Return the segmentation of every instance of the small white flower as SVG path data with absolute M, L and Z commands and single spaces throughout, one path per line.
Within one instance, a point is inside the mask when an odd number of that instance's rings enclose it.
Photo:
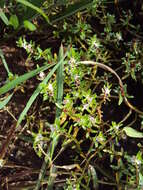
M 68 104 L 70 101 L 67 99 L 66 98 L 63 102 L 64 105 Z
M 45 78 L 45 73 L 44 72 L 40 72 L 39 76 L 41 81 L 42 80 Z
M 72 65 L 76 63 L 76 60 L 73 58 L 72 57 L 69 61 L 70 66 L 72 63 Z
M 55 127 L 54 125 L 50 124 L 49 128 L 50 127 L 52 134 L 55 130 L 55 129 L 59 128 L 57 126 Z
M 136 163 L 139 167 L 141 165 L 141 161 L 137 159 L 136 158 Z
M 33 53 L 32 46 L 31 44 L 28 44 L 26 48 L 29 52 Z
M 89 106 L 89 104 L 84 104 L 83 106 L 83 110 L 87 110 Z
M 119 125 L 116 125 L 115 128 L 117 131 L 119 129 Z
M 95 48 L 99 48 L 100 47 L 100 43 L 96 41 L 94 41 L 93 45 Z
M 27 49 L 27 42 L 25 41 L 23 41 L 22 46 L 24 49 Z
M 110 98 L 109 100 L 111 90 L 109 85 L 105 86 L 105 84 L 103 88 L 102 87 L 102 92 L 104 103 L 106 103 L 106 100 L 110 101 Z
M 48 87 L 48 91 L 49 89 L 52 93 L 53 91 L 53 87 L 51 83 L 49 83 Z
M 122 39 L 123 41 L 121 33 L 116 33 L 116 36 L 117 40 L 121 41 Z
M 2 168 L 4 166 L 5 162 L 3 159 L 0 159 L 0 168 Z
M 77 80 L 81 77 L 79 75 L 75 75 L 75 80 Z
M 111 89 L 110 89 L 106 86 L 105 85 L 103 89 L 102 87 L 102 93 L 106 96 L 110 96 Z
M 140 166 L 141 165 L 141 161 L 136 158 L 137 157 L 133 155 L 131 159 L 131 162 L 135 165 Z
M 89 118 L 92 124 L 94 125 L 95 123 L 95 118 L 91 116 Z
M 79 97 L 79 92 L 76 92 L 75 95 L 75 97 Z
M 96 141 L 102 143 L 100 142 L 104 142 L 104 138 L 100 136 L 99 135 L 96 139 Z
M 43 137 L 41 134 L 38 134 L 35 139 L 35 143 L 36 142 L 42 141 Z
M 89 103 L 91 103 L 93 99 L 93 97 L 88 96 L 87 99 Z

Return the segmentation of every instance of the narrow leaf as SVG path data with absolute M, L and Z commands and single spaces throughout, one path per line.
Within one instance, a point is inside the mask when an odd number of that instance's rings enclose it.
M 37 186 L 33 189 L 35 190 L 39 190 L 41 185 L 41 181 L 42 181 L 45 175 L 46 169 L 49 162 L 49 161 L 46 157 L 46 155 L 42 165 L 39 175 L 36 185 Z M 59 135 L 60 137 L 59 133 L 57 136 L 56 134 L 53 138 L 47 151 L 47 154 L 50 155 L 50 159 L 52 159 L 53 154 L 56 146 L 57 146 L 59 139 Z M 58 67 L 60 67 L 61 64 L 63 64 L 63 62 L 66 56 L 67 56 L 68 50 L 67 51 L 64 55 L 63 57 L 63 48 L 61 48 L 59 55 L 59 64 L 58 62 L 59 66 L 57 67 L 58 70 Z M 54 178 L 50 175 L 49 178 L 49 182 L 48 180 L 49 184 L 48 189 L 51 188 L 52 188 L 52 186 Z M 57 117 L 59 113 L 57 113 L 56 114 L 56 120 L 57 118 Z M 57 112 L 57 110 L 55 111 Z
M 143 133 L 142 132 L 138 132 L 138 131 L 130 127 L 124 127 L 123 131 L 125 132 L 127 136 L 134 138 L 143 138 Z
M 31 8 L 32 9 L 36 11 L 43 16 L 48 23 L 49 23 L 49 21 L 48 17 L 44 12 L 43 10 L 31 3 L 26 0 L 15 0 L 18 2 L 26 6 Z
M 59 118 L 61 114 L 61 108 L 60 108 L 62 104 L 63 96 L 63 64 L 64 60 L 60 65 L 57 70 L 57 79 L 56 77 L 57 83 L 57 99 L 56 103 L 58 106 L 56 108 L 56 118 Z M 58 56 L 59 61 L 62 60 L 62 59 L 64 55 L 63 48 L 62 44 L 59 51 L 59 58 Z
M 63 57 L 61 61 L 56 64 L 46 77 L 38 86 L 37 88 L 32 95 L 28 101 L 24 109 L 20 115 L 16 126 L 17 127 L 19 126 L 21 122 L 24 118 L 28 111 L 38 95 L 40 94 L 41 89 L 41 85 L 42 83 L 47 84 L 47 83 L 52 76 L 59 66 L 63 61 L 67 55 L 67 52 Z
M 9 82 L 0 88 L 0 95 L 1 95 L 16 87 L 18 85 L 35 76 L 36 75 L 40 72 L 46 70 L 54 65 L 53 63 L 52 65 L 46 64 L 48 65 L 44 65 L 43 67 L 38 68 L 23 75 L 22 75 L 15 79 Z
M 9 102 L 13 95 L 13 92 L 12 94 L 8 96 L 5 100 L 1 101 L 0 102 L 0 109 L 1 109 L 5 108 L 3 107 L 6 106 L 8 102 Z
M 3 54 L 2 50 L 0 48 L 0 56 L 2 60 L 2 64 L 3 63 L 6 70 L 8 74 L 9 77 L 11 74 L 12 74 L 9 69 L 8 66 L 8 65 Z
M 20 115 L 18 120 L 17 123 L 16 127 L 18 127 L 19 126 L 21 122 L 24 118 L 31 106 L 39 94 L 40 92 L 39 85 L 32 95 L 28 101 L 24 109 Z
M 2 10 L 1 8 L 0 10 L 0 17 L 4 23 L 8 26 L 9 24 L 8 18 L 7 17 L 3 11 Z
M 92 6 L 93 2 L 92 0 L 80 0 L 82 1 L 72 4 L 74 5 L 69 5 L 65 11 L 63 13 L 63 11 L 59 14 L 52 18 L 51 17 L 51 22 L 54 23 L 64 19 L 82 10 L 86 8 L 90 8 L 88 7 Z
M 121 94 L 120 92 L 119 94 L 119 98 L 118 105 L 121 105 L 123 101 L 124 100 L 122 95 Z
M 89 175 L 93 176 L 92 177 L 93 185 L 94 189 L 98 189 L 98 180 L 97 173 L 95 169 L 92 165 L 89 165 L 89 172 L 88 170 Z

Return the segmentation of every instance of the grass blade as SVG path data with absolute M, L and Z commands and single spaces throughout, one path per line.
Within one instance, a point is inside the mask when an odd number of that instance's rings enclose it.
M 49 19 L 47 15 L 43 12 L 43 10 L 31 3 L 26 0 L 15 0 L 18 2 L 26 6 L 31 8 L 32 9 L 36 11 L 43 16 L 48 23 L 49 23 Z
M 63 65 L 64 62 L 62 62 L 58 68 L 57 71 L 57 80 L 56 78 L 57 82 L 57 102 L 56 102 L 58 106 L 57 105 L 56 112 L 56 118 L 59 118 L 61 114 L 61 110 L 60 108 L 62 104 L 63 96 L 63 80 L 64 82 L 63 77 L 63 67 L 64 63 Z M 59 51 L 59 60 L 61 60 L 63 56 L 64 52 L 63 54 L 63 47 L 62 45 Z
M 26 105 L 26 106 L 20 115 L 20 116 L 17 122 L 16 127 L 18 127 L 23 119 L 24 119 L 25 116 L 33 103 L 38 95 L 40 94 L 41 89 L 41 85 L 42 83 L 47 84 L 47 83 L 57 69 L 63 61 L 67 55 L 67 51 L 66 53 L 62 58 L 53 68 L 43 81 L 39 84 L 37 88 L 32 95 Z M 50 66 L 51 68 L 51 65 Z
M 12 94 L 8 96 L 5 100 L 1 101 L 0 102 L 0 109 L 3 109 L 4 105 L 5 107 L 8 102 L 9 102 L 13 95 L 13 92 Z
M 32 95 L 27 103 L 25 108 L 24 109 L 22 113 L 21 113 L 16 126 L 17 128 L 19 126 L 21 122 L 24 118 L 28 111 L 38 95 L 39 95 L 41 90 L 40 86 L 42 86 L 40 84 L 43 83 L 47 83 L 48 81 L 52 76 L 58 67 L 59 66 L 59 62 L 58 64 L 54 66 L 54 67 L 43 81 L 40 83 L 37 88 Z
M 62 104 L 63 98 L 63 86 L 64 82 L 63 75 L 63 71 L 64 61 L 62 61 L 62 62 L 57 69 L 56 77 L 57 87 L 57 98 L 56 102 L 57 106 L 56 109 L 56 118 L 55 122 L 58 122 L 60 119 L 61 112 L 61 108 L 60 108 Z M 50 148 L 48 154 L 50 155 L 51 161 L 56 147 L 58 143 L 60 135 L 56 132 L 55 133 L 52 137 L 53 138 L 51 144 L 50 143 L 51 150 Z M 51 166 L 50 173 L 48 181 L 48 185 L 47 189 L 52 190 L 53 188 L 53 186 L 56 174 L 57 169 L 55 168 L 53 164 Z M 59 52 L 58 60 L 60 61 L 63 58 L 64 54 L 63 46 L 61 45 Z
M 0 56 L 2 60 L 2 64 L 3 63 L 6 70 L 8 74 L 9 77 L 11 74 L 12 74 L 9 69 L 8 66 L 8 65 L 3 54 L 2 50 L 0 48 Z
M 62 104 L 63 90 L 63 63 L 68 51 L 68 49 L 64 56 L 63 50 L 63 46 L 62 45 L 59 51 L 59 59 L 58 57 L 59 62 L 59 66 L 57 68 L 57 98 L 57 102 L 60 106 Z M 56 146 L 57 146 L 59 138 L 60 135 L 55 132 L 52 136 L 52 140 L 49 147 L 47 151 L 47 154 L 50 155 L 51 161 Z M 46 169 L 49 162 L 49 160 L 45 157 L 44 161 L 42 165 L 41 170 L 39 174 L 39 177 L 36 186 L 34 190 L 39 190 L 40 188 L 41 182 L 45 175 Z M 51 175 L 54 173 L 52 172 L 56 173 L 56 169 L 53 164 L 51 167 L 52 174 L 49 176 L 48 185 L 47 189 L 49 189 L 49 190 L 53 189 L 53 185 L 55 177 Z M 61 112 L 57 105 L 56 112 L 56 119 L 59 119 Z
M 2 10 L 1 8 L 0 10 L 0 17 L 3 22 L 4 22 L 8 27 L 9 23 L 7 16 L 5 14 Z
M 63 11 L 59 14 L 52 18 L 51 17 L 51 22 L 52 24 L 59 21 L 64 19 L 82 10 L 86 8 L 90 8 L 88 7 L 92 6 L 93 2 L 92 0 L 80 0 L 82 1 L 72 4 L 74 5 L 69 5 L 65 11 L 63 13 Z
M 53 63 L 52 65 L 47 64 L 47 65 L 42 66 L 44 67 L 40 67 L 23 75 L 22 75 L 15 79 L 9 82 L 0 88 L 0 95 L 1 95 L 16 87 L 18 85 L 33 77 L 39 73 L 40 72 L 46 70 L 54 65 Z

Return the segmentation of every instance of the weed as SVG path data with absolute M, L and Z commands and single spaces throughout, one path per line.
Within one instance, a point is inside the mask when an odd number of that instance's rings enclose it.
M 139 21 L 137 28 L 135 22 L 139 17 L 135 10 L 139 9 L 136 3 L 131 3 L 135 9 L 131 8 L 127 10 L 122 5 L 127 1 L 101 1 L 97 0 L 67 1 L 54 1 L 48 0 L 38 1 L 18 0 L 14 1 L 0 1 L 0 17 L 2 26 L 6 32 L 2 34 L 3 40 L 10 39 L 14 37 L 18 34 L 16 41 L 17 48 L 21 48 L 27 57 L 24 65 L 28 71 L 22 75 L 16 75 L 15 72 L 11 72 L 11 68 L 2 49 L 0 52 L 0 57 L 7 74 L 7 78 L 4 85 L 0 87 L 0 109 L 2 112 L 7 111 L 15 120 L 3 143 L 0 150 L 0 165 L 2 170 L 8 163 L 11 144 L 22 140 L 23 144 L 32 143 L 28 145 L 36 155 L 41 162 L 41 169 L 35 172 L 35 168 L 32 169 L 36 176 L 30 178 L 34 185 L 27 183 L 28 189 L 32 189 L 39 190 L 40 188 L 47 189 L 105 189 L 109 187 L 111 189 L 141 189 L 143 185 L 143 178 L 142 167 L 143 163 L 142 154 L 142 119 L 143 111 L 139 109 L 142 106 L 134 104 L 135 97 L 128 93 L 128 89 L 130 88 L 128 80 L 132 80 L 142 82 L 142 75 L 143 71 L 142 62 L 142 34 L 140 22 Z M 29 84 L 29 79 L 35 77 L 34 92 L 30 94 L 29 98 L 24 106 L 18 117 L 8 109 L 12 100 L 19 91 L 23 84 Z M 11 188 L 12 184 L 8 175 L 6 182 L 2 179 L 2 184 L 1 188 Z M 34 63 L 33 69 L 29 67 L 30 61 Z M 62 45 L 57 47 L 58 39 Z M 19 181 L 23 189 L 25 184 Z M 17 175 L 14 170 L 12 175 Z M 131 147 L 133 142 L 135 149 Z M 44 45 L 41 43 L 44 38 Z M 15 186 L 19 185 L 14 181 Z

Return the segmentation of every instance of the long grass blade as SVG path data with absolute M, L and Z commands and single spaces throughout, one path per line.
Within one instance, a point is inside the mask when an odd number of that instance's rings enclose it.
M 23 120 L 29 109 L 35 100 L 38 95 L 40 94 L 41 88 L 40 89 L 41 83 L 42 83 L 46 84 L 48 81 L 52 76 L 58 67 L 59 66 L 59 62 L 58 64 L 54 66 L 54 67 L 43 81 L 39 84 L 37 88 L 32 95 L 27 103 L 25 108 L 24 109 L 22 113 L 21 113 L 16 126 L 18 127 L 20 124 L 22 120 Z
M 67 51 L 65 55 L 64 55 L 63 51 L 63 47 L 62 45 L 59 51 L 59 58 L 58 56 L 59 63 L 60 63 L 58 68 L 57 69 L 57 99 L 56 103 L 60 105 L 62 104 L 63 90 L 63 64 L 66 54 L 67 56 L 68 49 Z M 56 146 L 57 146 L 59 139 L 60 134 L 53 133 L 52 138 L 53 138 L 47 151 L 48 156 L 49 155 L 51 160 L 52 160 L 53 154 Z M 46 169 L 49 162 L 49 160 L 45 157 L 44 161 L 42 165 L 38 180 L 36 186 L 34 190 L 39 190 L 40 188 L 41 182 L 43 179 L 45 175 Z M 50 174 L 48 182 L 48 186 L 47 188 L 48 190 L 52 190 L 53 189 L 53 185 L 55 177 L 54 177 L 53 173 L 56 173 L 56 168 L 52 165 L 50 170 Z M 57 106 L 56 111 L 56 116 L 55 120 L 59 119 L 61 112 L 61 111 L 58 107 L 60 106 Z
M 4 22 L 8 27 L 9 23 L 7 16 L 5 14 L 2 10 L 1 8 L 0 10 L 0 17 L 3 22 Z
M 10 90 L 11 90 L 17 86 L 18 85 L 33 77 L 39 73 L 43 71 L 48 69 L 54 65 L 55 64 L 50 65 L 49 64 L 45 65 L 36 69 L 25 74 L 20 76 L 17 78 L 9 82 L 0 88 L 0 95 L 1 95 L 9 91 Z
M 24 109 L 20 115 L 16 125 L 17 128 L 19 126 L 21 122 L 24 118 L 28 111 L 38 95 L 40 94 L 41 89 L 41 85 L 42 83 L 47 84 L 47 83 L 57 69 L 64 60 L 67 55 L 67 51 L 66 53 L 63 57 L 53 68 L 43 81 L 39 84 L 37 88 L 34 92 L 33 94 L 28 101 L 25 108 Z
M 56 77 L 57 83 L 57 100 L 56 102 L 58 106 L 56 108 L 56 118 L 59 118 L 61 114 L 61 108 L 60 108 L 62 104 L 63 96 L 63 82 L 64 84 L 63 75 L 63 70 L 64 62 L 62 62 L 58 68 L 57 71 L 57 76 L 56 74 L 57 79 Z M 61 60 L 64 54 L 63 50 L 63 46 L 61 46 L 59 53 L 59 60 Z
M 13 95 L 13 93 L 9 95 L 5 100 L 1 101 L 0 102 L 0 109 L 1 109 L 5 108 L 3 107 L 6 106 L 8 102 L 9 102 Z
M 2 62 L 3 63 L 6 70 L 8 74 L 9 77 L 11 74 L 12 74 L 9 69 L 8 66 L 8 65 L 3 54 L 2 50 L 0 48 L 0 55 Z
M 51 18 L 51 22 L 52 24 L 59 21 L 64 19 L 84 9 L 91 7 L 93 3 L 93 0 L 80 0 L 82 1 L 72 4 L 74 5 L 69 5 L 65 11 L 63 13 L 63 11 L 54 17 Z
M 55 123 L 56 122 L 60 120 L 61 110 L 62 112 L 61 107 L 63 99 L 63 85 L 64 83 L 63 74 L 64 60 L 59 66 L 57 70 L 56 76 L 57 88 L 57 95 L 56 106 L 57 104 L 56 111 L 56 119 Z M 53 164 L 51 166 L 50 173 L 48 181 L 48 187 L 46 187 L 50 190 L 53 190 L 53 186 L 57 170 L 56 169 Z M 59 140 L 60 135 L 55 132 L 55 135 L 53 135 L 53 139 L 51 143 L 51 150 L 50 148 L 48 154 L 50 155 L 50 159 L 52 160 L 54 152 Z M 61 45 L 59 52 L 58 60 L 60 61 L 63 58 L 64 54 L 63 46 Z
M 18 2 L 26 6 L 31 8 L 32 9 L 36 11 L 43 16 L 48 23 L 49 23 L 49 19 L 47 15 L 45 14 L 43 10 L 31 3 L 26 0 L 15 0 Z

